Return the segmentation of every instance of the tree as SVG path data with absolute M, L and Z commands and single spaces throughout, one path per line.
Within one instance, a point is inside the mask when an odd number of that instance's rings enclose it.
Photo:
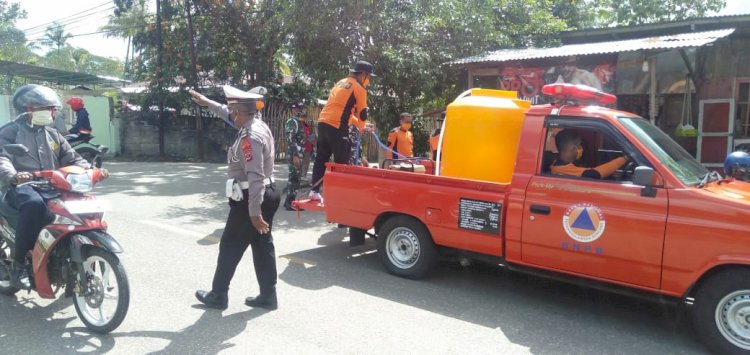
M 105 32 L 105 36 L 109 38 L 116 37 L 124 38 L 128 40 L 127 50 L 125 58 L 125 77 L 129 77 L 129 68 L 136 51 L 140 51 L 143 48 L 136 48 L 133 44 L 136 42 L 143 43 L 143 40 L 135 41 L 135 37 L 143 37 L 146 32 L 149 25 L 153 20 L 152 16 L 148 13 L 145 0 L 115 0 L 117 7 L 113 15 L 109 17 L 108 24 L 99 29 Z
M 554 0 L 548 5 L 555 16 L 566 21 L 569 27 L 573 29 L 601 28 L 619 26 L 629 26 L 649 23 L 675 21 L 704 16 L 711 12 L 717 12 L 725 7 L 725 0 L 576 0 Z
M 71 33 L 66 33 L 63 25 L 56 22 L 55 21 L 52 25 L 48 26 L 45 32 L 44 37 L 41 42 L 44 45 L 51 47 L 56 47 L 58 52 L 66 43 L 68 39 L 72 37 Z
M 26 38 L 23 32 L 15 27 L 15 21 L 26 18 L 26 12 L 22 9 L 18 3 L 13 3 L 6 0 L 0 0 L 0 60 L 4 60 L 20 62 L 25 62 L 34 56 L 27 44 Z

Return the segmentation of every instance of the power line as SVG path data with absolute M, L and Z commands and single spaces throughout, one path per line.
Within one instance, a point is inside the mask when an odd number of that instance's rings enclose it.
M 75 14 L 69 15 L 47 23 L 45 23 L 22 30 L 24 32 L 25 32 L 39 28 L 45 28 L 57 22 L 66 21 L 72 17 L 77 17 L 85 13 L 103 6 L 112 5 L 112 1 L 108 1 L 101 4 Z M 110 9 L 114 9 L 113 5 Z
M 90 17 L 99 15 L 105 13 L 114 9 L 114 6 L 109 8 L 103 9 L 99 11 L 83 15 L 61 22 L 52 22 L 50 26 L 57 24 L 64 27 L 70 25 L 78 23 L 89 20 Z M 27 36 L 34 36 L 40 34 L 45 33 L 49 26 L 44 28 L 40 28 L 28 31 L 24 33 Z

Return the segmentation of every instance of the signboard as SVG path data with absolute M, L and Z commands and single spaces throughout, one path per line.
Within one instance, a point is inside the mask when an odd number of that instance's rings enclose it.
M 614 79 L 615 73 L 616 55 L 588 57 L 577 57 L 573 56 L 559 59 L 554 65 L 533 67 L 518 65 L 505 66 L 500 73 L 500 89 L 519 92 L 519 98 L 529 100 L 534 104 L 545 103 L 549 98 L 541 94 L 541 89 L 544 85 L 552 83 L 567 83 L 588 85 L 604 92 L 613 93 L 615 88 Z
M 500 228 L 500 220 L 502 204 L 494 202 L 470 199 L 464 198 L 460 198 L 459 206 L 458 227 L 461 229 L 477 231 L 490 234 L 499 234 Z

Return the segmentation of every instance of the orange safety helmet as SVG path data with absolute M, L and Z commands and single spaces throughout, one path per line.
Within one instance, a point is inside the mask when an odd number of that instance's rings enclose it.
M 83 100 L 79 97 L 71 97 L 65 102 L 75 111 L 77 111 L 83 108 L 84 106 Z

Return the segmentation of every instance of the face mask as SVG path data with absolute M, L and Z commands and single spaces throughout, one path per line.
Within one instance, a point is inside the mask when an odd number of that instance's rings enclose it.
M 40 111 L 32 111 L 31 115 L 32 115 L 31 123 L 34 125 L 43 126 L 47 126 L 53 124 L 53 118 L 51 110 L 42 110 Z
M 401 126 L 402 129 L 405 130 L 409 130 L 412 126 L 412 124 L 410 123 L 402 123 Z
M 582 158 L 583 154 L 583 149 L 582 147 L 578 147 L 577 150 L 577 155 L 576 160 L 580 160 Z

